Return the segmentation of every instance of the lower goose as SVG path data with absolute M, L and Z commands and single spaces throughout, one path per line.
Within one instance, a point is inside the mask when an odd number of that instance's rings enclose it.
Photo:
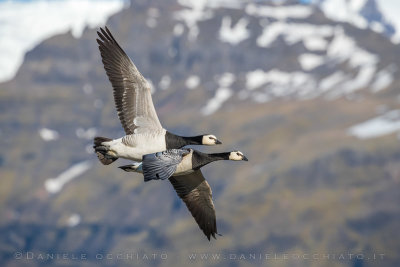
M 143 173 L 145 181 L 162 179 L 163 180 L 168 178 L 178 195 L 184 202 L 202 231 L 210 241 L 211 236 L 215 238 L 215 234 L 217 234 L 216 218 L 214 205 L 212 199 L 212 191 L 210 186 L 201 172 L 200 168 L 212 162 L 220 160 L 249 161 L 242 152 L 238 151 L 219 153 L 207 154 L 191 149 L 173 149 L 152 154 L 144 155 L 142 163 L 137 163 L 118 167 L 128 172 L 136 172 Z

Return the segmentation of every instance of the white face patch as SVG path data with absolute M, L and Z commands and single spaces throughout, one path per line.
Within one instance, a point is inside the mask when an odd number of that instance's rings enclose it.
M 215 137 L 217 136 L 211 135 L 204 135 L 202 139 L 202 144 L 205 145 L 215 145 L 217 144 L 217 140 L 219 140 Z
M 229 160 L 239 161 L 243 160 L 244 156 L 242 152 L 238 151 L 234 151 L 232 152 L 231 152 L 229 156 Z

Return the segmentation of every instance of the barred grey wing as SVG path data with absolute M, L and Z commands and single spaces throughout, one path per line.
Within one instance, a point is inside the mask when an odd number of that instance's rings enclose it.
M 142 161 L 142 166 L 144 178 L 145 182 L 152 180 L 159 180 L 159 179 L 163 180 L 171 177 L 176 170 L 177 166 L 182 160 L 183 156 L 187 155 L 189 153 L 187 149 L 171 149 L 166 151 L 150 154 L 144 155 Z

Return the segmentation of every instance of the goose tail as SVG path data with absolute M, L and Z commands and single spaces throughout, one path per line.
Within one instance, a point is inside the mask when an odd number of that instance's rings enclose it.
M 107 147 L 102 144 L 104 142 L 112 141 L 112 139 L 104 137 L 95 137 L 94 140 L 94 145 L 93 147 L 98 158 L 100 162 L 104 165 L 108 165 L 112 163 L 118 159 L 118 157 L 114 157 L 107 154 L 108 150 Z

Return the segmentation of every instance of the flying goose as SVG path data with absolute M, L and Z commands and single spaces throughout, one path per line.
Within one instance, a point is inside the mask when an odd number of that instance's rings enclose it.
M 103 137 L 94 137 L 94 149 L 100 161 L 105 165 L 110 164 L 119 158 L 123 158 L 141 162 L 143 155 L 171 149 L 181 148 L 187 145 L 212 145 L 221 144 L 215 135 L 209 134 L 188 137 L 175 135 L 163 128 L 159 120 L 152 101 L 150 86 L 127 55 L 114 38 L 106 26 L 105 30 L 101 28 L 97 33 L 100 39 L 96 39 L 99 46 L 103 64 L 109 79 L 112 85 L 115 104 L 117 109 L 118 116 L 125 131 L 126 135 L 118 139 L 111 139 Z
M 214 161 L 223 160 L 248 161 L 241 151 L 209 154 L 204 153 L 191 149 L 174 149 L 143 156 L 143 162 L 118 167 L 128 172 L 136 172 L 143 173 L 145 181 L 164 179 L 168 178 L 173 187 L 178 195 L 184 202 L 202 231 L 206 236 L 209 241 L 211 237 L 216 238 L 217 231 L 215 210 L 212 198 L 212 191 L 210 186 L 201 172 L 200 168 Z

